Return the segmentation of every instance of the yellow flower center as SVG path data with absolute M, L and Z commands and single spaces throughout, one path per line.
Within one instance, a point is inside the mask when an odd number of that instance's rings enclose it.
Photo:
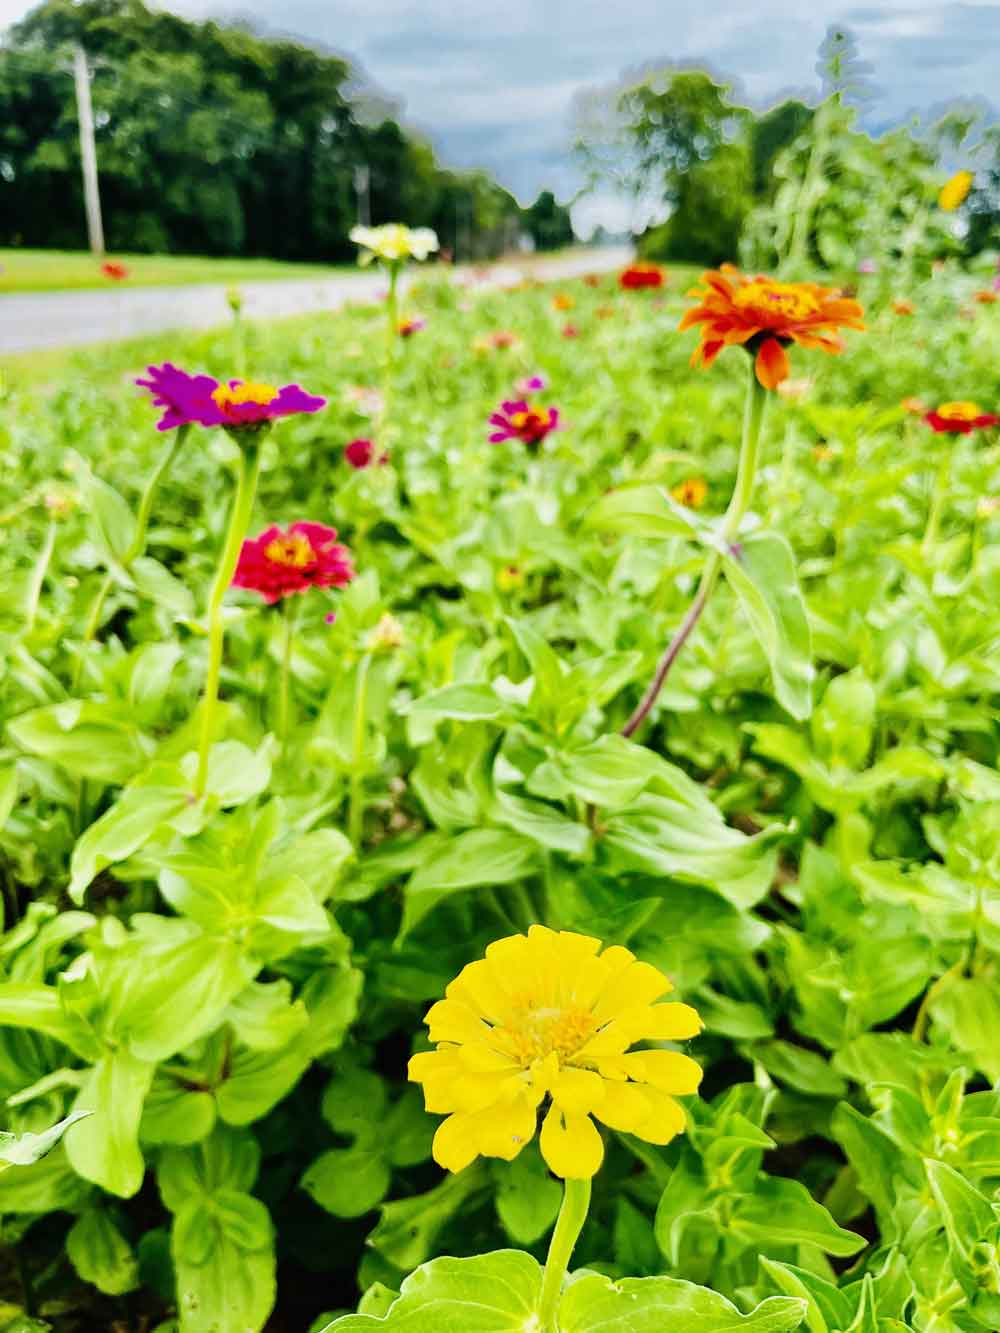
M 307 538 L 299 532 L 275 539 L 268 544 L 264 552 L 265 558 L 274 563 L 293 568 L 304 568 L 314 559 L 314 552 Z
M 518 1009 L 518 1015 L 509 1026 L 498 1029 L 498 1033 L 507 1039 L 522 1067 L 529 1068 L 537 1061 L 542 1061 L 554 1054 L 562 1063 L 571 1060 L 596 1032 L 598 1024 L 592 1013 L 575 1005 L 567 1008 L 525 1007 Z
M 235 387 L 221 385 L 213 392 L 212 397 L 217 406 L 224 411 L 230 407 L 248 404 L 255 404 L 265 406 L 272 402 L 278 395 L 277 388 L 266 384 L 250 382 L 235 385 Z
M 778 282 L 770 279 L 763 278 L 754 280 L 737 289 L 734 298 L 734 305 L 742 310 L 759 314 L 767 318 L 778 317 L 789 320 L 801 319 L 820 312 L 820 303 L 815 294 L 802 284 Z
M 980 407 L 974 402 L 964 401 L 950 402 L 941 405 L 938 410 L 938 415 L 946 420 L 957 421 L 970 421 L 981 415 Z

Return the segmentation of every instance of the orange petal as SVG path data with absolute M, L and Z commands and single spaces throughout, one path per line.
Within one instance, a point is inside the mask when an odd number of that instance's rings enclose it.
M 789 377 L 790 369 L 786 353 L 780 342 L 772 337 L 763 342 L 757 354 L 755 365 L 756 378 L 764 388 L 774 390 L 784 380 Z

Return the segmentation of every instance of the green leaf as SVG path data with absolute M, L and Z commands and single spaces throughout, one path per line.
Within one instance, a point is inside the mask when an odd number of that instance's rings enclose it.
M 176 577 L 163 564 L 148 556 L 139 556 L 129 566 L 129 571 L 138 591 L 142 596 L 165 610 L 176 620 L 190 620 L 195 612 L 194 598 L 189 586 Z
M 330 1149 L 313 1161 L 301 1178 L 301 1185 L 322 1208 L 336 1216 L 346 1218 L 360 1217 L 375 1208 L 386 1195 L 391 1181 L 391 1172 L 379 1145 L 359 1145 L 346 1149 Z
M 440 851 L 435 851 L 412 875 L 406 887 L 404 913 L 400 934 L 403 938 L 439 903 L 453 894 L 475 886 L 504 884 L 521 879 L 538 869 L 538 850 L 534 841 L 510 830 L 500 829 L 473 829 L 459 834 L 448 841 Z
M 684 537 L 689 540 L 698 538 L 700 529 L 689 513 L 674 501 L 662 487 L 651 485 L 640 485 L 616 489 L 603 496 L 590 510 L 585 518 L 587 526 L 596 530 L 646 538 Z
M 123 1048 L 104 1056 L 91 1071 L 74 1104 L 73 1112 L 92 1112 L 66 1140 L 67 1156 L 74 1169 L 85 1179 L 120 1197 L 129 1198 L 138 1192 L 144 1176 L 144 1161 L 138 1145 L 138 1130 L 144 1098 L 152 1080 L 154 1065 L 137 1058 Z
M 806 1301 L 788 1297 L 770 1297 L 747 1314 L 741 1314 L 736 1306 L 715 1291 L 670 1277 L 629 1278 L 616 1282 L 599 1274 L 587 1274 L 572 1281 L 562 1297 L 558 1314 L 561 1333 L 664 1333 L 675 1329 L 683 1333 L 790 1333 L 800 1327 L 806 1311 Z
M 77 1219 L 66 1239 L 67 1254 L 80 1277 L 108 1295 L 121 1295 L 139 1286 L 138 1264 L 133 1251 L 106 1208 L 96 1206 L 89 1209 Z
M 393 1201 L 382 1206 L 378 1223 L 368 1236 L 368 1243 L 399 1270 L 407 1271 L 424 1262 L 432 1252 L 440 1230 L 459 1210 L 467 1199 L 485 1189 L 488 1179 L 485 1166 L 473 1165 L 456 1175 L 448 1176 L 437 1186 L 423 1194 Z
M 141 787 L 130 788 L 94 823 L 89 826 L 74 847 L 70 868 L 71 876 L 68 892 L 71 899 L 78 904 L 82 902 L 87 887 L 101 870 L 110 864 L 126 859 L 149 841 L 160 827 L 186 807 L 187 794 L 175 788 Z
M 34 1164 L 47 1154 L 59 1143 L 70 1126 L 85 1118 L 90 1112 L 78 1110 L 43 1132 L 15 1134 L 0 1131 L 0 1171 L 6 1166 L 26 1166 Z
M 135 534 L 136 520 L 129 505 L 119 492 L 94 474 L 88 467 L 82 467 L 78 474 L 80 489 L 89 513 L 94 538 L 103 548 L 110 561 L 121 561 L 129 550 Z
M 995 1245 L 998 1220 L 997 1211 L 988 1198 L 979 1191 L 959 1172 L 945 1163 L 925 1157 L 924 1166 L 933 1195 L 941 1211 L 951 1245 L 968 1261 L 976 1248 L 986 1244 Z
M 839 1333 L 847 1328 L 852 1318 L 851 1301 L 834 1284 L 807 1270 L 773 1260 L 761 1255 L 759 1260 L 761 1269 L 784 1294 L 806 1300 L 808 1306 L 804 1321 L 810 1333 Z
M 266 790 L 271 777 L 271 764 L 263 750 L 255 752 L 239 741 L 222 741 L 212 746 L 209 752 L 207 783 L 207 792 L 224 808 L 245 804 Z M 181 768 L 192 787 L 197 773 L 198 755 L 192 752 L 182 757 Z
M 260 1333 L 273 1307 L 276 1294 L 276 1264 L 271 1223 L 266 1208 L 251 1196 L 232 1191 L 220 1191 L 214 1198 L 196 1197 L 187 1200 L 176 1214 L 170 1244 L 177 1276 L 177 1301 L 180 1317 L 180 1333 Z
M 558 1182 L 549 1174 L 536 1147 L 531 1144 L 510 1163 L 493 1163 L 493 1173 L 497 1181 L 496 1206 L 501 1222 L 511 1239 L 521 1245 L 532 1245 L 545 1235 L 554 1222 L 561 1204 L 563 1191 Z
M 400 1294 L 384 1317 L 362 1314 L 346 1316 L 333 1322 L 323 1333 L 362 1333 L 366 1330 L 404 1330 L 408 1333 L 524 1333 L 533 1326 L 541 1285 L 541 1268 L 532 1256 L 517 1250 L 504 1250 L 470 1258 L 438 1258 L 417 1269 L 402 1283 Z
M 755 1184 L 754 1193 L 735 1202 L 729 1227 L 747 1241 L 761 1245 L 813 1245 L 829 1254 L 845 1256 L 857 1253 L 867 1243 L 863 1237 L 838 1226 L 826 1208 L 812 1198 L 805 1186 L 795 1180 L 761 1175 Z
M 20 714 L 7 723 L 7 731 L 17 745 L 62 767 L 75 776 L 116 784 L 124 784 L 146 765 L 151 746 L 131 722 L 121 719 L 107 706 L 97 703 L 70 700 Z
M 511 705 L 497 695 L 492 686 L 485 684 L 464 684 L 460 683 L 443 687 L 412 701 L 401 710 L 404 716 L 434 721 L 445 719 L 464 721 L 498 721 L 505 718 L 511 711 Z
M 726 554 L 724 565 L 726 577 L 742 606 L 770 665 L 777 699 L 787 711 L 800 720 L 809 716 L 812 706 L 812 684 L 813 676 L 811 635 L 803 597 L 799 586 L 794 557 L 786 540 L 777 533 L 757 533 L 751 535 Z

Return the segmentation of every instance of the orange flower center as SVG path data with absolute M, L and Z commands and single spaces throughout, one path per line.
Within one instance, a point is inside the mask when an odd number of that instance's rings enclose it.
M 512 414 L 511 421 L 516 430 L 533 429 L 546 424 L 542 414 L 532 408 Z
M 212 395 L 214 402 L 223 412 L 232 407 L 248 404 L 267 405 L 277 397 L 279 391 L 274 387 L 263 383 L 247 382 L 231 387 L 227 385 L 219 385 Z
M 517 1016 L 510 1025 L 498 1029 L 498 1035 L 505 1038 L 522 1067 L 528 1068 L 554 1054 L 561 1062 L 571 1060 L 596 1032 L 598 1025 L 593 1013 L 578 1006 L 563 1008 L 526 1006 L 519 1008 Z
M 264 553 L 266 560 L 291 568 L 305 568 L 314 558 L 314 551 L 308 539 L 300 533 L 295 533 L 272 540 L 265 549 Z
M 759 316 L 766 321 L 777 319 L 790 321 L 802 319 L 820 312 L 821 307 L 816 295 L 802 284 L 780 282 L 765 278 L 751 280 L 737 290 L 732 301 L 737 308 L 747 313 Z
M 981 415 L 981 410 L 975 402 L 967 401 L 959 401 L 942 404 L 936 412 L 941 418 L 951 421 L 971 421 Z

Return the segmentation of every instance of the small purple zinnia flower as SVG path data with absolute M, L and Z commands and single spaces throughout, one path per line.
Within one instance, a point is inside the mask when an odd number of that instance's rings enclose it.
M 265 384 L 235 380 L 222 384 L 207 375 L 192 376 L 169 363 L 160 367 L 149 366 L 147 379 L 137 379 L 136 383 L 149 391 L 155 405 L 165 409 L 157 428 L 162 431 L 188 424 L 235 429 L 254 427 L 282 417 L 319 411 L 326 404 L 324 398 L 308 394 L 294 383 L 280 388 Z
M 858 273 L 870 274 L 877 272 L 878 268 L 877 262 L 871 258 L 865 258 L 860 261 L 858 265 Z
M 517 439 L 532 447 L 538 446 L 550 432 L 558 428 L 559 413 L 557 408 L 535 408 L 523 400 L 504 401 L 499 410 L 490 416 L 489 423 L 497 428 L 489 437 L 490 443 L 500 443 L 513 439 Z
M 537 374 L 520 379 L 515 385 L 516 391 L 524 395 L 542 391 L 547 387 L 547 382 L 545 378 L 538 374 Z

